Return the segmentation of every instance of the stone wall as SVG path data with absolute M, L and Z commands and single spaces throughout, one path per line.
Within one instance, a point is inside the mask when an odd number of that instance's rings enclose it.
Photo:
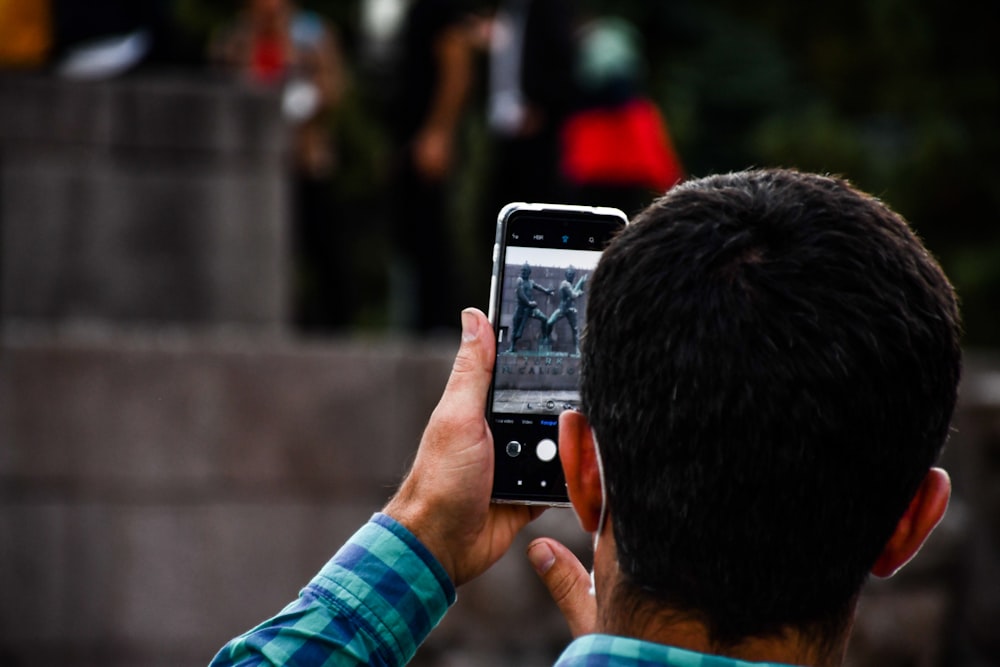
M 388 498 L 413 455 L 421 430 L 444 385 L 455 348 L 446 344 L 332 341 L 310 343 L 266 336 L 85 330 L 60 332 L 8 326 L 0 339 L 0 659 L 0 664 L 49 666 L 202 665 L 230 637 L 266 618 L 290 601 L 344 539 Z M 995 449 L 1000 410 L 978 387 L 996 387 L 995 371 L 971 371 L 947 464 L 954 474 L 958 499 L 931 543 L 898 578 L 874 584 L 863 598 L 849 665 L 991 665 L 996 616 L 996 506 L 976 502 L 977 494 L 995 497 Z M 418 655 L 418 666 L 548 665 L 568 639 L 564 625 L 522 554 L 530 536 L 545 533 L 564 540 L 587 558 L 588 542 L 568 510 L 550 510 L 493 570 L 460 591 L 459 602 Z M 976 650 L 989 659 L 956 661 Z
M 288 603 L 342 541 L 389 497 L 410 461 L 424 425 L 444 385 L 455 348 L 432 344 L 298 343 L 283 339 L 208 335 L 105 332 L 48 333 L 9 327 L 0 344 L 0 637 L 0 665 L 203 665 L 229 637 L 256 624 Z M 519 664 L 543 666 L 566 636 L 560 620 L 533 576 L 520 548 L 475 586 L 462 591 L 462 600 L 422 653 L 423 665 L 487 664 L 482 656 L 525 658 Z M 570 514 L 552 511 L 547 530 L 584 546 Z
M 275 98 L 209 79 L 165 78 L 76 83 L 42 78 L 0 74 L 0 316 L 4 319 L 95 320 L 249 326 L 276 330 L 286 321 L 289 299 L 286 275 L 289 218 L 285 177 L 286 130 Z

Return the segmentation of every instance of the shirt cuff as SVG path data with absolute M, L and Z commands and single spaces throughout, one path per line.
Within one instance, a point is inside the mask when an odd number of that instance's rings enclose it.
M 443 568 L 426 547 L 407 529 L 387 515 L 378 512 L 341 548 L 308 585 L 305 592 L 330 600 L 336 605 L 351 608 L 361 623 L 394 654 L 400 665 L 409 660 L 432 629 L 437 625 L 456 598 L 455 588 Z

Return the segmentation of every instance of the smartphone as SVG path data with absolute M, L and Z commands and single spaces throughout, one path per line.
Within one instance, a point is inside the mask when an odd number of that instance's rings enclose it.
M 492 498 L 494 502 L 554 505 L 569 505 L 565 481 L 558 455 L 558 416 L 562 411 L 579 407 L 579 340 L 585 326 L 589 278 L 609 241 L 627 224 L 627 215 L 615 208 L 544 204 L 510 203 L 499 214 L 494 249 L 489 311 L 497 342 L 497 355 L 486 414 L 494 438 L 495 464 Z

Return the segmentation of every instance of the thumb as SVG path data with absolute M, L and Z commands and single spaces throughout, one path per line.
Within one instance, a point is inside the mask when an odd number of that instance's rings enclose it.
M 539 538 L 530 543 L 527 550 L 528 558 L 566 619 L 573 638 L 594 632 L 596 625 L 596 599 L 590 594 L 591 582 L 590 575 L 573 553 L 566 547 L 558 542 L 549 538 Z
M 491 324 L 482 312 L 474 308 L 468 308 L 461 313 L 462 331 L 461 341 L 445 389 L 428 426 L 429 435 L 440 433 L 448 436 L 454 446 L 459 441 L 481 438 L 486 427 L 485 410 L 495 357 L 496 345 Z
M 455 359 L 446 389 L 447 393 L 469 394 L 485 404 L 486 395 L 492 375 L 495 353 L 495 343 L 492 333 L 492 327 L 486 317 L 479 309 L 467 308 L 461 312 L 462 334 L 461 343 Z

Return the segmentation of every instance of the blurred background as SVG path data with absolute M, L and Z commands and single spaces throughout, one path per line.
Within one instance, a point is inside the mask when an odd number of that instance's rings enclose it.
M 850 665 L 1000 666 L 1000 102 L 1000 75 L 990 43 L 999 26 L 993 15 L 920 0 L 855 0 L 812 6 L 781 0 L 752 4 L 721 0 L 146 0 L 0 0 L 0 665 L 204 665 L 224 642 L 289 602 L 339 544 L 392 493 L 447 376 L 458 335 L 458 310 L 486 304 L 496 212 L 509 200 L 541 200 L 619 206 L 632 214 L 682 178 L 755 166 L 784 166 L 843 175 L 904 214 L 944 266 L 963 300 L 967 362 L 954 434 L 944 457 L 956 486 L 956 501 L 933 541 L 904 573 L 870 588 L 862 600 Z M 463 590 L 456 607 L 419 653 L 418 665 L 550 665 L 569 636 L 517 547 L 492 571 Z M 588 543 L 567 511 L 549 511 L 530 532 L 560 536 L 586 557 Z

